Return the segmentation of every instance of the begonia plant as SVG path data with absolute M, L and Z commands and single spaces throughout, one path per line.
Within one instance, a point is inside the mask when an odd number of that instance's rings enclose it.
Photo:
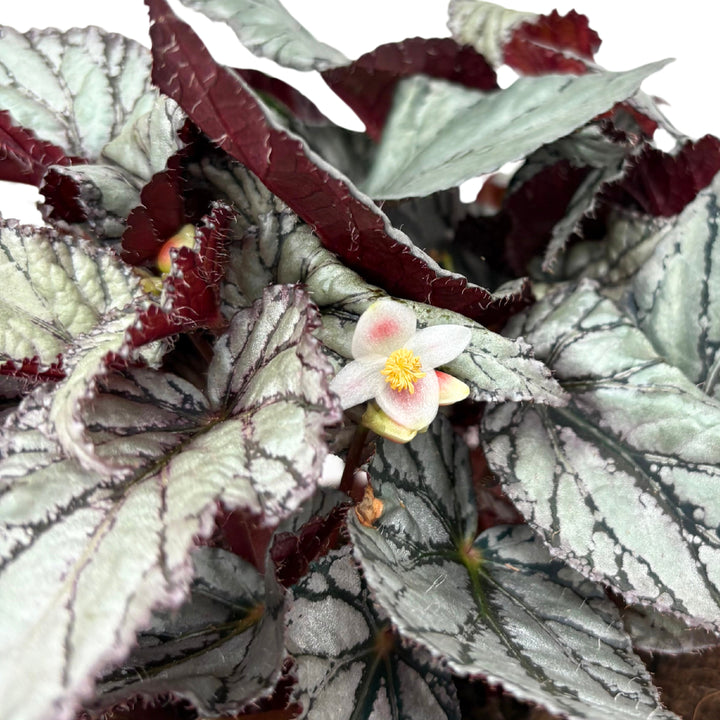
M 594 59 L 601 42 L 584 15 L 514 11 L 480 0 L 450 0 L 447 37 L 400 39 L 353 60 L 312 36 L 275 0 L 181 0 L 186 6 L 229 25 L 251 51 L 280 65 L 319 75 L 365 124 L 365 133 L 338 127 L 293 86 L 260 71 L 223 66 L 165 0 L 147 0 L 152 48 L 99 28 L 0 30 L 0 179 L 37 186 L 43 227 L 0 218 L 0 717 L 15 720 L 146 720 L 208 718 L 430 720 L 541 718 L 636 720 L 709 717 L 720 683 L 713 661 L 720 649 L 720 241 L 720 141 L 711 135 L 691 140 L 670 124 L 640 84 L 666 61 L 620 72 L 605 71 Z M 473 202 L 460 201 L 459 185 L 482 175 L 486 182 Z M 501 89 L 495 72 L 505 64 L 520 77 Z M 659 150 L 654 139 L 660 129 L 673 138 L 673 150 Z M 706 668 L 698 677 L 675 668 Z

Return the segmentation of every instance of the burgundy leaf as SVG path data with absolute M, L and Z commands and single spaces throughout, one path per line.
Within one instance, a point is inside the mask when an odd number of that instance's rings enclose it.
M 390 225 L 387 219 L 377 207 L 343 178 L 332 173 L 323 162 L 318 164 L 307 155 L 304 144 L 272 124 L 254 96 L 235 72 L 216 63 L 193 30 L 174 15 L 165 0 L 146 0 L 152 21 L 151 34 L 153 42 L 153 80 L 163 93 L 175 99 L 204 133 L 231 156 L 241 162 L 317 232 L 325 247 L 336 253 L 350 267 L 391 294 L 450 309 L 482 322 L 509 316 L 517 308 L 515 298 L 494 298 L 486 289 L 468 284 L 465 278 L 442 270 Z
M 505 242 L 505 259 L 507 263 L 517 275 L 525 275 L 529 261 L 542 252 L 550 240 L 554 226 L 564 217 L 566 209 L 579 185 L 590 171 L 588 167 L 575 167 L 565 159 L 540 170 L 514 192 L 506 196 L 503 212 L 509 219 L 509 229 Z
M 375 141 L 379 139 L 392 104 L 395 88 L 400 79 L 419 73 L 456 82 L 480 90 L 493 90 L 498 88 L 495 72 L 482 55 L 471 47 L 461 45 L 451 38 L 428 39 L 417 37 L 398 42 L 382 45 L 361 57 L 349 65 L 324 71 L 322 75 L 327 83 L 357 114 L 365 124 L 368 133 Z
M 536 21 L 523 23 L 517 27 L 504 47 L 504 61 L 519 73 L 527 75 L 539 75 L 551 73 L 565 73 L 582 74 L 587 71 L 587 61 L 591 62 L 601 43 L 599 36 L 589 26 L 587 17 L 572 10 L 566 15 L 562 16 L 554 9 L 549 15 L 541 15 Z
M 245 718 L 256 718 L 260 720 L 292 720 L 300 716 L 303 708 L 295 699 L 295 689 L 298 683 L 295 660 L 288 656 L 283 663 L 280 677 L 272 694 L 252 702 L 238 714 L 229 720 L 241 720 Z
M 38 139 L 32 131 L 14 124 L 8 112 L 0 109 L 0 180 L 24 183 L 39 186 L 48 168 L 53 164 L 67 165 L 72 163 L 71 158 L 67 157 L 61 148 L 48 142 Z
M 37 385 L 47 382 L 56 382 L 63 379 L 65 375 L 63 368 L 62 356 L 58 355 L 57 361 L 47 366 L 41 366 L 38 357 L 26 358 L 19 361 L 8 360 L 0 364 L 0 398 L 6 398 L 17 397 L 27 393 Z
M 217 329 L 225 325 L 220 309 L 219 284 L 223 276 L 227 235 L 234 213 L 228 205 L 219 202 L 213 204 L 210 212 L 201 222 L 195 233 L 196 250 L 184 247 L 177 251 L 171 272 L 163 280 L 168 299 L 168 308 L 162 308 L 155 303 L 141 313 L 135 325 L 129 332 L 129 343 L 133 348 L 177 333 L 190 331 L 202 327 Z
M 254 69 L 236 69 L 235 72 L 251 87 L 258 93 L 268 96 L 281 103 L 294 117 L 303 122 L 312 125 L 325 125 L 331 122 L 312 101 L 292 86 L 279 79 Z
M 720 140 L 712 135 L 707 135 L 697 141 L 687 141 L 675 155 L 648 147 L 630 161 L 630 166 L 624 177 L 605 191 L 605 199 L 627 207 L 632 207 L 654 216 L 669 217 L 680 213 L 687 204 L 693 200 L 700 190 L 706 187 L 720 170 Z
M 82 197 L 82 191 L 79 183 L 71 177 L 51 168 L 46 173 L 40 187 L 40 193 L 45 197 L 46 203 L 41 209 L 44 219 L 48 221 L 56 221 L 60 220 L 71 224 L 85 222 L 93 211 Z
M 290 587 L 306 574 L 310 563 L 326 554 L 337 545 L 344 527 L 348 504 L 335 506 L 326 516 L 312 518 L 302 526 L 299 533 L 285 532 L 276 534 L 270 553 L 276 568 L 277 579 L 284 587 Z

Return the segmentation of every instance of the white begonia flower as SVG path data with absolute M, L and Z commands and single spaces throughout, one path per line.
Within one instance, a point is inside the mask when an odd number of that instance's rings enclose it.
M 438 406 L 458 401 L 468 396 L 469 388 L 459 380 L 434 369 L 453 360 L 465 349 L 471 339 L 471 330 L 459 325 L 436 325 L 417 331 L 416 315 L 410 307 L 389 299 L 383 299 L 372 304 L 360 317 L 353 337 L 351 350 L 354 360 L 343 367 L 333 380 L 330 387 L 340 398 L 343 409 L 374 399 L 380 410 L 393 423 L 409 431 L 407 439 L 430 424 L 438 412 Z M 375 419 L 372 429 L 379 425 Z M 370 415 L 377 416 L 377 410 Z

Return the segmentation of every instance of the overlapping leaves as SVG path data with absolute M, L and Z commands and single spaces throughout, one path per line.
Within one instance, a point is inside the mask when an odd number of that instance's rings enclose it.
M 130 370 L 109 375 L 83 418 L 96 454 L 113 470 L 103 475 L 86 470 L 41 429 L 49 423 L 42 393 L 29 397 L 9 420 L 0 450 L 2 487 L 1 516 L 5 529 L 0 572 L 0 599 L 7 611 L 3 616 L 2 715 L 15 716 L 21 707 L 26 718 L 43 718 L 52 710 L 58 718 L 70 717 L 79 696 L 89 693 L 91 676 L 107 663 L 123 659 L 138 627 L 145 624 L 152 609 L 180 605 L 190 579 L 189 549 L 196 534 L 208 534 L 218 497 L 230 508 L 242 507 L 271 521 L 289 513 L 314 491 L 325 452 L 324 427 L 339 418 L 334 399 L 327 390 L 328 365 L 311 333 L 316 321 L 306 295 L 298 289 L 282 286 L 267 289 L 262 300 L 234 317 L 227 334 L 218 339 L 205 394 L 179 377 L 150 370 Z
M 571 396 L 570 405 L 559 411 L 523 406 L 500 406 L 485 415 L 484 430 L 488 460 L 525 517 L 541 531 L 555 553 L 592 578 L 603 580 L 629 598 L 680 614 L 692 621 L 720 625 L 720 507 L 715 489 L 720 471 L 720 406 L 711 394 L 715 364 L 713 279 L 717 216 L 717 181 L 698 196 L 657 240 L 659 245 L 631 284 L 634 302 L 630 307 L 614 305 L 589 282 L 559 287 L 513 324 L 508 332 L 525 336 Z
M 607 600 L 603 591 L 551 557 L 527 526 L 498 526 L 473 539 L 477 520 L 467 453 L 446 422 L 438 418 L 428 432 L 404 446 L 381 441 L 368 473 L 384 508 L 374 527 L 363 526 L 352 517 L 349 524 L 355 552 L 375 598 L 402 635 L 422 644 L 460 675 L 479 675 L 520 697 L 543 705 L 551 711 L 575 718 L 617 718 L 676 717 L 662 709 L 648 674 L 631 649 L 629 638 L 623 633 L 615 606 Z
M 309 572 L 293 589 L 293 603 L 287 617 L 288 633 L 288 649 L 297 660 L 300 697 L 304 709 L 301 718 L 335 718 L 339 720 L 370 716 L 383 720 L 415 720 L 418 716 L 431 720 L 453 720 L 460 717 L 456 694 L 449 674 L 420 649 L 402 645 L 388 620 L 375 609 L 368 589 L 347 547 L 332 552 L 312 565 Z
M 188 600 L 176 611 L 159 613 L 154 616 L 150 627 L 138 634 L 138 646 L 121 666 L 104 675 L 98 683 L 95 703 L 100 706 L 112 706 L 134 695 L 154 697 L 167 692 L 188 699 L 199 712 L 212 716 L 235 711 L 271 690 L 279 673 L 284 655 L 284 597 L 271 571 L 263 578 L 257 570 L 232 553 L 217 549 L 197 548 L 193 554 L 194 575 Z

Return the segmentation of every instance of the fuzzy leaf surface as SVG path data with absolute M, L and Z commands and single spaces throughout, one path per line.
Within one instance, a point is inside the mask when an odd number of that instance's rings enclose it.
M 459 720 L 460 714 L 454 686 L 449 675 L 422 650 L 401 644 L 386 618 L 375 609 L 367 586 L 347 546 L 329 554 L 310 566 L 310 571 L 293 589 L 293 603 L 287 615 L 288 649 L 297 661 L 300 697 L 304 710 L 300 717 L 315 720 L 350 720 L 357 717 L 372 717 L 378 720 L 415 720 L 420 717 L 430 720 Z
M 183 4 L 206 15 L 213 20 L 227 23 L 246 47 L 256 55 L 272 60 L 283 66 L 303 71 L 314 70 L 322 71 L 350 62 L 342 53 L 328 45 L 319 41 L 289 13 L 279 0 L 182 0 Z
M 104 676 L 98 683 L 96 702 L 98 706 L 109 707 L 138 694 L 149 697 L 170 693 L 188 699 L 202 715 L 212 716 L 235 711 L 272 690 L 281 668 L 284 655 L 284 597 L 271 572 L 264 579 L 254 567 L 230 552 L 208 548 L 197 548 L 192 555 L 194 571 L 189 598 L 177 611 L 154 614 L 151 626 L 138 634 L 138 646 L 121 666 Z
M 3 279 L 3 292 L 0 300 L 0 375 L 16 375 L 21 382 L 42 379 L 46 373 L 56 374 L 63 356 L 84 336 L 92 333 L 107 323 L 119 320 L 118 330 L 122 341 L 124 329 L 132 323 L 139 292 L 136 279 L 114 254 L 81 240 L 59 235 L 50 229 L 2 223 L 0 227 L 0 275 Z M 15 372 L 24 367 L 30 372 Z
M 717 397 L 717 383 L 720 372 L 720 298 L 718 270 L 720 263 L 720 242 L 718 238 L 718 222 L 720 218 L 720 173 L 710 185 L 702 191 L 671 223 L 650 259 L 639 270 L 632 287 L 639 325 L 660 355 L 684 372 L 686 376 L 708 394 Z
M 150 55 L 146 48 L 127 38 L 92 27 L 61 32 L 55 29 L 33 30 L 23 34 L 4 26 L 0 40 L 0 107 L 8 110 L 17 123 L 35 132 L 37 137 L 62 148 L 66 154 L 92 160 L 97 159 L 102 149 L 120 130 L 131 117 L 137 117 L 149 110 L 157 94 L 150 84 Z
M 388 295 L 385 291 L 368 283 L 323 246 L 307 225 L 299 220 L 284 204 L 241 166 L 225 170 L 205 168 L 216 187 L 222 188 L 238 209 L 240 226 L 249 230 L 242 248 L 233 248 L 223 291 L 225 303 L 231 307 L 241 306 L 256 298 L 265 284 L 276 282 L 287 283 L 301 282 L 307 287 L 323 315 L 322 327 L 318 331 L 318 338 L 333 352 L 338 363 L 351 356 L 351 339 L 358 319 L 371 303 Z M 519 341 L 512 342 L 459 314 L 422 303 L 407 301 L 415 312 L 420 326 L 443 324 L 461 324 L 471 328 L 473 335 L 469 348 L 448 365 L 448 371 L 464 380 L 471 388 L 472 398 L 479 400 L 530 399 L 542 403 L 562 404 L 565 396 L 545 367 L 532 358 L 529 346 Z M 495 317 L 503 312 L 503 306 L 513 309 L 513 296 L 496 296 Z
M 0 715 L 42 720 L 52 713 L 61 720 L 71 716 L 80 697 L 90 694 L 92 677 L 110 663 L 122 661 L 138 629 L 148 623 L 150 611 L 182 604 L 191 576 L 189 553 L 194 537 L 209 534 L 218 499 L 230 509 L 241 507 L 271 523 L 291 512 L 314 491 L 325 453 L 324 426 L 340 419 L 336 401 L 327 389 L 329 366 L 310 331 L 316 324 L 315 312 L 302 290 L 280 286 L 267 289 L 262 300 L 235 316 L 227 333 L 218 340 L 205 394 L 179 377 L 143 368 L 109 375 L 85 411 L 84 422 L 96 451 L 115 471 L 102 475 L 86 470 L 41 429 L 48 425 L 46 398 L 36 390 L 7 421 L 0 451 L 0 521 L 5 529 L 0 556 L 0 602 L 5 609 L 0 630 L 4 648 Z
M 720 626 L 720 503 L 715 489 L 720 475 L 720 405 L 656 350 L 633 317 L 599 293 L 594 284 L 588 282 L 560 287 L 507 327 L 510 334 L 520 334 L 532 344 L 538 357 L 545 360 L 571 398 L 568 406 L 559 410 L 523 405 L 498 406 L 486 413 L 482 432 L 489 464 L 522 514 L 542 534 L 554 553 L 588 576 L 606 583 L 629 600 L 651 605 L 660 610 L 670 610 L 696 623 L 705 622 Z
M 459 675 L 479 675 L 520 699 L 544 705 L 549 711 L 572 718 L 666 718 L 676 718 L 661 708 L 655 688 L 621 627 L 619 614 L 600 588 L 553 559 L 527 526 L 498 526 L 485 531 L 473 541 L 477 517 L 470 477 L 469 459 L 466 448 L 455 436 L 448 422 L 437 419 L 428 432 L 403 445 L 381 441 L 368 473 L 384 511 L 372 527 L 366 527 L 350 516 L 349 527 L 356 554 L 375 599 L 397 627 L 400 635 L 424 645 Z
M 335 169 L 309 149 L 301 140 L 278 125 L 267 109 L 234 71 L 217 63 L 190 27 L 175 16 L 165 0 L 145 0 L 151 13 L 154 62 L 152 77 L 162 92 L 175 99 L 197 125 L 213 142 L 246 167 L 271 191 L 312 227 L 327 248 L 341 257 L 346 264 L 393 295 L 409 298 L 449 308 L 479 321 L 487 309 L 494 309 L 494 298 L 488 290 L 468 282 L 463 276 L 444 270 L 403 233 L 393 227 L 380 208 Z
M 523 158 L 541 146 L 566 135 L 636 92 L 644 79 L 664 66 L 665 62 L 658 62 L 623 73 L 602 72 L 580 76 L 554 75 L 519 79 L 507 89 L 489 93 L 484 93 L 439 80 L 418 76 L 404 80 L 399 84 L 393 109 L 388 119 L 374 164 L 364 186 L 365 191 L 374 198 L 396 199 L 427 194 L 454 186 L 479 175 L 496 171 L 508 162 Z

